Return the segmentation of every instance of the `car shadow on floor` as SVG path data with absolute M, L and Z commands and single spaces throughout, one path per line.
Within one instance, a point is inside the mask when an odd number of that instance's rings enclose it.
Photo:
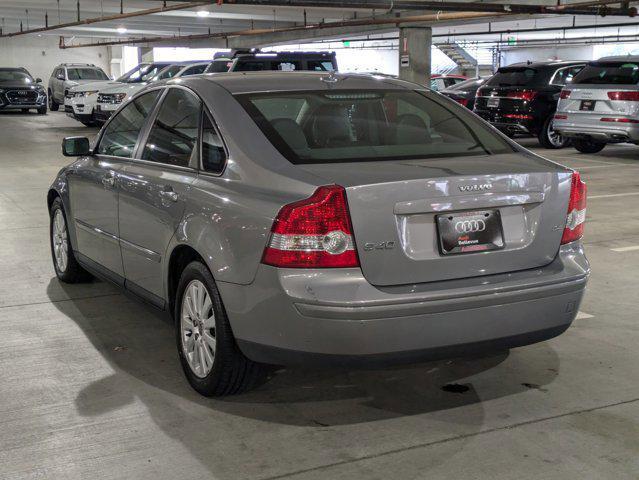
M 57 309 L 77 324 L 93 345 L 114 370 L 114 374 L 86 386 L 77 396 L 76 405 L 81 415 L 95 415 L 114 410 L 138 398 L 151 406 L 158 406 L 164 401 L 174 401 L 174 396 L 161 396 L 162 390 L 182 399 L 220 412 L 267 422 L 305 426 L 345 425 L 382 420 L 402 416 L 423 414 L 481 403 L 487 400 L 516 394 L 531 388 L 541 388 L 554 380 L 558 371 L 559 358 L 547 342 L 537 346 L 534 353 L 535 361 L 526 358 L 529 350 L 519 349 L 514 356 L 505 351 L 479 357 L 434 362 L 372 370 L 338 370 L 282 369 L 275 371 L 267 381 L 255 390 L 246 394 L 218 399 L 208 399 L 200 396 L 191 389 L 183 376 L 176 352 L 174 329 L 168 317 L 122 295 L 53 302 Z M 482 392 L 481 399 L 473 384 L 473 376 L 502 376 L 492 389 Z M 73 299 L 74 286 L 61 284 L 53 278 L 48 287 L 52 295 L 61 288 Z M 507 361 L 502 373 L 495 372 Z

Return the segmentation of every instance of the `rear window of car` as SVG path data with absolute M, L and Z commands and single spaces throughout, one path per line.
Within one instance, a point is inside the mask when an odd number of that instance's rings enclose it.
M 432 93 L 412 90 L 341 90 L 337 91 L 308 91 L 244 94 L 235 96 L 271 143 L 293 164 L 390 160 L 485 155 L 514 152 L 510 144 L 461 107 L 449 104 Z
M 516 86 L 529 86 L 535 84 L 537 79 L 538 70 L 533 68 L 522 67 L 520 68 L 503 68 L 499 69 L 496 74 L 485 83 L 490 86 L 499 86 L 503 87 Z
M 639 83 L 639 63 L 631 62 L 595 62 L 589 64 L 579 73 L 574 78 L 572 84 L 604 84 L 635 85 Z
M 109 78 L 102 70 L 93 68 L 67 68 L 68 80 L 108 80 Z

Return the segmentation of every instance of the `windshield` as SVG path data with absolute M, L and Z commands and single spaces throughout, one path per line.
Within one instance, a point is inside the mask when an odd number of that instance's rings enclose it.
M 94 68 L 68 68 L 67 71 L 69 80 L 109 80 L 109 78 L 102 70 Z
M 157 75 L 160 70 L 167 66 L 166 64 L 141 64 L 125 74 L 116 80 L 116 81 L 124 83 L 140 83 L 150 81 L 153 77 Z
M 639 63 L 629 62 L 595 62 L 588 65 L 579 73 L 573 79 L 572 84 L 612 84 L 635 85 L 639 82 Z
M 156 77 L 155 76 L 154 81 L 159 80 L 172 78 L 184 67 L 180 65 L 173 65 L 167 67 L 160 71 Z
M 235 96 L 273 145 L 292 163 L 323 163 L 357 161 L 374 161 L 492 154 L 512 152 L 514 148 L 461 107 L 449 105 L 432 93 L 408 90 L 339 90 L 244 94 Z
M 513 86 L 531 86 L 535 81 L 535 77 L 537 73 L 537 70 L 533 68 L 502 68 L 497 71 L 497 73 L 486 82 L 486 85 L 493 86 L 500 86 L 504 87 Z
M 8 82 L 13 83 L 22 83 L 29 84 L 34 83 L 34 79 L 29 75 L 23 71 L 17 70 L 0 70 L 0 83 Z
M 462 90 L 477 88 L 483 84 L 487 80 L 484 78 L 474 78 L 472 79 L 466 80 L 456 84 L 447 88 L 446 91 L 464 91 Z

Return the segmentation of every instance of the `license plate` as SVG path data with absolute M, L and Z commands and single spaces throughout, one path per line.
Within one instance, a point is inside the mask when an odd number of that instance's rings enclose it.
M 596 101 L 594 100 L 582 100 L 580 104 L 580 110 L 583 111 L 592 111 L 595 109 Z
M 466 253 L 495 250 L 504 248 L 502 223 L 499 210 L 487 210 L 440 215 L 436 217 L 438 229 L 440 250 L 443 255 Z
M 487 107 L 490 108 L 497 108 L 499 107 L 500 99 L 498 98 L 488 98 L 487 101 Z

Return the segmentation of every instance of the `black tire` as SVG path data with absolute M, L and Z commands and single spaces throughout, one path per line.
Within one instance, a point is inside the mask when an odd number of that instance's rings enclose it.
M 576 139 L 572 142 L 575 149 L 582 153 L 589 154 L 597 153 L 601 151 L 606 145 L 605 143 L 595 142 L 591 140 L 580 139 Z
M 62 282 L 69 283 L 78 283 L 90 281 L 93 277 L 89 273 L 80 266 L 75 257 L 71 246 L 66 216 L 63 203 L 59 196 L 53 202 L 50 209 L 50 240 L 51 252 L 54 268 L 56 275 Z M 64 227 L 66 231 L 67 247 L 67 261 L 66 266 L 63 270 L 57 263 L 54 245 L 54 223 L 56 215 L 59 210 L 64 220 Z
M 545 121 L 541 130 L 538 135 L 539 142 L 544 148 L 551 149 L 559 149 L 564 148 L 570 145 L 571 139 L 553 132 L 552 127 L 554 119 L 554 115 L 550 115 Z
M 52 93 L 50 90 L 48 91 L 49 109 L 52 111 L 58 111 L 60 106 L 55 100 L 53 97 Z
M 92 121 L 81 121 L 82 124 L 87 127 L 93 127 L 97 126 L 96 122 Z
M 243 355 L 236 343 L 220 296 L 214 280 L 208 268 L 202 263 L 198 261 L 193 261 L 183 270 L 176 293 L 174 315 L 176 326 L 176 340 L 179 358 L 186 377 L 193 388 L 202 395 L 207 397 L 231 395 L 241 393 L 249 390 L 260 384 L 265 377 L 268 370 L 267 366 L 252 361 Z M 183 335 L 181 325 L 182 304 L 187 286 L 196 279 L 203 283 L 211 300 L 213 313 L 215 317 L 215 349 L 212 367 L 209 373 L 202 377 L 196 375 L 189 364 L 183 349 Z
M 25 108 L 21 109 L 21 111 L 23 114 L 27 114 L 29 113 L 29 109 L 28 108 Z
M 47 112 L 47 105 L 40 107 L 37 110 L 38 114 L 43 115 L 45 115 Z

